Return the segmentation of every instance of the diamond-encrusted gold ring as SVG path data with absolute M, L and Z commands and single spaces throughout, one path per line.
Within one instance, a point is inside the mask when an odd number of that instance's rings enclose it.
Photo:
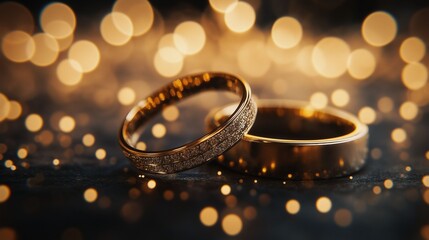
M 219 162 L 226 167 L 241 172 L 253 175 L 285 179 L 294 179 L 298 180 L 309 179 L 323 179 L 348 175 L 364 167 L 367 150 L 368 127 L 351 114 L 335 108 L 328 107 L 321 109 L 314 109 L 306 102 L 286 100 L 257 100 L 258 112 L 256 119 L 252 127 L 242 140 L 218 158 Z M 214 111 L 207 117 L 209 129 L 216 128 L 231 114 L 235 106 L 231 105 L 220 110 Z
M 136 168 L 147 173 L 166 174 L 174 173 L 190 169 L 205 163 L 218 156 L 241 140 L 244 134 L 249 130 L 253 123 L 256 116 L 257 107 L 252 99 L 250 86 L 243 80 L 230 74 L 213 72 L 207 72 L 198 74 L 186 76 L 177 79 L 138 103 L 127 115 L 120 130 L 119 137 L 119 142 L 125 156 L 130 159 Z M 198 139 L 177 148 L 160 151 L 143 151 L 136 148 L 135 146 L 140 137 L 139 129 L 150 119 L 165 107 L 190 96 L 208 90 L 224 90 L 232 92 L 240 96 L 241 100 L 235 111 L 224 122 L 204 136 Z

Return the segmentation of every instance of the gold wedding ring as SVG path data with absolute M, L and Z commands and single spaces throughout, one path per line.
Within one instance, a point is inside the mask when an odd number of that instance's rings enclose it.
M 150 96 L 138 103 L 127 115 L 122 125 L 119 136 L 119 141 L 125 156 L 130 159 L 134 166 L 143 171 L 149 173 L 165 174 L 174 173 L 196 167 L 218 156 L 242 139 L 243 135 L 249 130 L 254 121 L 257 109 L 255 104 L 251 97 L 251 90 L 249 86 L 246 82 L 235 76 L 229 74 L 212 72 L 204 73 L 186 76 L 175 80 Z M 241 100 L 237 107 L 231 113 L 229 117 L 207 134 L 200 138 L 177 148 L 160 151 L 146 151 L 138 150 L 135 146 L 141 135 L 141 130 L 145 123 L 165 107 L 190 96 L 207 90 L 226 91 L 230 91 L 240 96 Z
M 218 161 L 226 167 L 237 171 L 253 175 L 285 179 L 323 179 L 348 175 L 361 169 L 364 164 L 367 151 L 368 127 L 360 122 L 356 117 L 343 111 L 329 107 L 319 110 L 311 108 L 308 103 L 295 101 L 277 100 L 257 100 L 258 111 L 254 125 L 239 143 L 219 157 Z M 231 105 L 208 115 L 208 124 L 210 129 L 220 127 L 224 120 L 233 112 L 234 106 Z

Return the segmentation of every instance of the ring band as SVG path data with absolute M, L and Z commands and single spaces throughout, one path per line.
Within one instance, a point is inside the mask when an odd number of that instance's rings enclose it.
M 119 142 L 125 156 L 130 159 L 134 166 L 140 170 L 148 173 L 167 174 L 174 173 L 196 167 L 218 156 L 241 140 L 244 134 L 249 130 L 255 119 L 257 109 L 255 104 L 251 97 L 251 90 L 249 86 L 246 82 L 235 76 L 223 73 L 208 72 L 183 77 L 175 80 L 150 96 L 138 103 L 127 115 L 122 125 L 119 136 Z M 235 111 L 221 124 L 209 133 L 198 139 L 177 148 L 160 151 L 146 151 L 138 150 L 135 146 L 141 134 L 140 128 L 150 119 L 165 107 L 185 98 L 190 96 L 208 90 L 224 90 L 232 92 L 240 96 L 241 100 Z
M 219 157 L 218 161 L 225 167 L 245 173 L 258 176 L 264 176 L 283 179 L 294 179 L 298 180 L 323 179 L 348 175 L 361 169 L 365 163 L 367 151 L 368 127 L 362 123 L 354 116 L 341 110 L 327 107 L 322 110 L 311 109 L 308 103 L 295 101 L 257 100 L 258 111 L 254 125 L 239 143 Z M 231 105 L 209 115 L 208 121 L 209 129 L 218 126 L 226 116 L 230 116 L 233 106 Z

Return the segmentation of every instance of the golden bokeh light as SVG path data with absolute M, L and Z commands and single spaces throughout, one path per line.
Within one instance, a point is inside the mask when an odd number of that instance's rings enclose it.
M 40 130 L 43 126 L 43 120 L 41 116 L 37 114 L 32 114 L 28 115 L 25 121 L 26 128 L 30 131 L 32 132 L 36 132 Z
M 162 124 L 160 123 L 155 124 L 152 128 L 152 135 L 157 138 L 161 138 L 164 137 L 167 131 L 166 127 Z
M 86 134 L 82 137 L 82 143 L 85 145 L 83 146 L 89 147 L 93 146 L 95 142 L 95 138 L 93 134 L 88 133 Z
M 145 143 L 141 141 L 139 141 L 138 143 L 137 141 L 136 148 L 139 150 L 145 151 L 147 148 L 147 147 L 146 143 Z
M 159 49 L 155 55 L 154 60 L 154 64 L 155 68 L 159 74 L 165 77 L 172 77 L 178 74 L 179 74 L 183 67 L 184 62 L 183 61 L 183 56 L 176 48 L 170 47 L 164 47 L 160 49 Z
M 226 185 L 222 185 L 222 187 L 220 189 L 221 193 L 226 196 L 227 194 L 228 196 L 231 192 L 231 187 L 229 185 L 225 184 Z
M 104 160 L 106 158 L 107 154 L 106 150 L 102 148 L 100 148 L 96 150 L 95 155 L 98 160 Z
M 140 36 L 144 34 L 149 31 L 153 24 L 154 20 L 154 12 L 152 7 L 149 1 L 143 0 L 119 0 L 115 2 L 113 8 L 113 12 L 119 12 L 125 14 L 129 18 L 132 23 L 133 27 L 133 31 L 132 36 Z
M 415 103 L 410 101 L 407 101 L 400 105 L 399 112 L 401 117 L 406 120 L 412 120 L 416 118 L 419 112 L 419 108 L 418 107 Z
M 0 38 L 9 31 L 14 30 L 19 30 L 31 34 L 33 33 L 35 26 L 34 20 L 32 15 L 28 8 L 23 5 L 15 1 L 3 1 L 0 5 Z
M 16 101 L 12 100 L 13 101 L 9 101 L 9 108 L 8 115 L 5 117 L 10 120 L 15 120 L 21 116 L 22 112 L 22 107 L 20 103 Z M 3 100 L 0 100 L 0 108 L 2 108 L 4 106 L 4 109 L 3 110 L 7 109 L 1 102 Z M 2 118 L 2 114 L 0 109 L 0 122 Z M 1 99 L 1 95 L 0 97 Z
M 157 185 L 155 180 L 152 179 L 147 182 L 147 187 L 150 189 L 154 189 L 156 186 Z
M 11 61 L 19 63 L 29 61 L 33 56 L 35 52 L 35 47 L 36 49 L 35 43 L 33 39 L 30 35 L 25 32 L 21 31 L 12 31 L 3 37 L 2 44 L 2 51 L 6 58 Z
M 313 108 L 317 109 L 321 109 L 326 107 L 328 103 L 328 98 L 325 93 L 319 92 L 315 92 L 317 93 L 312 94 L 310 98 L 310 104 Z
M 170 106 L 168 106 L 162 110 L 162 115 L 165 120 L 172 122 L 177 120 L 180 114 L 179 110 L 176 106 L 172 105 Z
M 53 165 L 55 166 L 59 166 L 60 162 L 60 160 L 58 159 L 54 159 L 52 162 Z
M 288 201 L 287 201 L 285 205 L 285 208 L 288 213 L 293 215 L 297 214 L 300 210 L 300 204 L 297 200 L 293 199 L 292 199 Z
M 362 25 L 361 32 L 364 39 L 367 43 L 373 46 L 378 47 L 384 46 L 390 43 L 396 37 L 397 31 L 397 25 L 395 19 L 388 13 L 383 11 L 379 11 L 371 14 L 366 17 Z
M 381 187 L 377 186 L 374 186 L 373 189 L 373 193 L 377 195 L 379 195 L 380 194 L 382 190 Z
M 361 108 L 358 113 L 359 120 L 364 123 L 366 124 L 370 124 L 374 123 L 377 117 L 377 115 L 374 109 L 370 107 L 366 106 L 366 107 Z
M 286 49 L 292 48 L 298 45 L 302 38 L 303 34 L 303 30 L 301 25 L 299 21 L 292 17 L 282 17 L 277 19 L 273 25 L 271 31 L 271 37 L 273 41 L 279 48 Z
M 422 182 L 424 186 L 429 188 L 429 175 L 426 175 L 422 177 Z
M 60 82 L 68 86 L 72 86 L 77 85 L 81 81 L 83 76 L 83 72 L 82 68 L 78 62 L 74 60 L 70 59 L 65 59 L 59 63 L 57 67 L 56 73 L 58 78 Z
M 70 47 L 74 40 L 74 35 L 72 34 L 68 36 L 68 37 L 60 39 L 56 39 L 59 46 L 59 51 L 61 52 L 66 50 Z
M 199 23 L 192 21 L 187 21 L 181 23 L 175 28 L 173 36 L 175 47 L 182 53 L 186 55 L 192 55 L 197 53 L 201 51 L 205 44 L 206 40 L 206 34 L 203 28 Z
M 19 150 L 18 148 L 17 155 L 20 159 L 25 159 L 28 155 L 28 150 L 25 148 L 20 148 Z
M 241 232 L 243 225 L 241 218 L 235 214 L 229 214 L 225 216 L 222 221 L 222 228 L 227 235 L 233 236 L 237 235 Z
M 0 93 L 0 122 L 7 118 L 8 115 L 10 111 L 11 105 L 9 100 L 5 94 Z
M 11 194 L 10 188 L 6 185 L 0 185 L 0 203 L 2 203 L 8 200 Z
M 389 97 L 383 96 L 385 97 L 382 97 L 378 100 L 377 105 L 379 110 L 384 113 L 388 113 L 392 111 L 394 107 L 394 105 L 393 100 Z
M 350 55 L 348 59 L 347 65 L 347 69 L 349 73 L 354 79 L 361 80 L 365 79 L 369 77 L 374 73 L 376 66 L 376 60 L 372 53 L 369 51 L 365 49 L 355 49 Z
M 336 89 L 332 94 L 331 96 L 331 100 L 333 104 L 339 107 L 343 107 L 347 105 L 349 103 L 350 99 L 349 93 L 346 90 L 342 89 Z
M 44 66 L 48 66 L 54 63 L 57 59 L 60 51 L 59 46 L 57 40 L 48 34 L 44 33 L 39 33 L 37 34 L 36 34 L 32 37 L 35 44 L 35 50 L 34 54 L 31 58 L 30 61 L 35 65 L 43 67 Z
M 44 32 L 50 35 L 55 38 L 59 39 L 63 39 L 73 34 L 76 26 L 76 18 L 74 12 L 67 4 L 55 2 L 50 4 L 44 8 L 40 16 L 40 25 Z
M 347 43 L 343 40 L 339 38 L 333 37 L 327 37 L 320 40 L 315 46 L 312 53 L 312 62 L 316 71 L 322 76 L 328 78 L 336 78 L 344 74 L 347 69 L 348 58 L 350 54 L 350 49 Z
M 96 189 L 92 188 L 89 188 L 85 190 L 83 195 L 84 195 L 85 202 L 86 200 L 88 203 L 92 203 L 96 201 L 98 197 L 98 193 Z
M 353 216 L 352 218 L 352 213 L 347 209 L 339 209 L 335 212 L 334 216 L 334 220 L 337 225 L 341 227 L 345 227 L 349 226 L 352 222 Z
M 247 31 L 251 29 L 255 23 L 256 18 L 256 14 L 254 9 L 249 3 L 240 1 L 238 3 L 230 5 L 226 11 L 224 16 L 224 20 L 227 27 L 232 31 L 238 33 L 242 33 Z
M 409 63 L 403 68 L 402 73 L 402 81 L 403 83 L 408 89 L 413 90 L 417 90 L 422 88 L 426 85 L 428 77 L 428 71 L 426 67 L 426 66 L 421 63 Z
M 133 24 L 128 16 L 122 13 L 118 12 L 112 12 L 104 17 L 101 23 L 100 28 L 101 34 L 104 40 L 108 43 L 115 46 L 120 46 L 124 45 L 129 42 L 133 34 Z
M 228 9 L 232 9 L 238 2 L 238 0 L 209 0 L 210 6 L 216 11 L 220 13 L 225 13 Z
M 73 118 L 70 116 L 63 116 L 59 121 L 59 129 L 64 132 L 68 133 L 74 130 L 76 124 L 74 118 Z
M 330 199 L 326 197 L 321 197 L 317 199 L 316 203 L 316 207 L 318 211 L 322 213 L 326 213 L 330 211 L 332 206 L 332 203 Z
M 81 67 L 83 73 L 84 72 L 85 73 L 93 71 L 98 65 L 100 60 L 100 53 L 98 48 L 93 42 L 86 40 L 82 40 L 75 42 L 70 48 L 68 54 L 68 58 L 77 62 L 78 62 Z
M 419 38 L 417 37 L 409 37 L 403 41 L 400 47 L 400 56 L 402 60 L 408 63 L 417 62 L 421 61 L 425 55 L 426 49 L 425 43 Z
M 117 97 L 119 102 L 123 105 L 129 105 L 135 102 L 136 95 L 135 91 L 131 88 L 127 87 L 122 87 L 118 92 Z
M 423 199 L 425 202 L 425 203 L 429 205 L 429 189 L 426 189 L 423 194 Z
M 271 60 L 266 53 L 266 48 L 263 42 L 257 40 L 253 40 L 246 43 L 239 49 L 237 58 L 240 69 L 242 71 L 248 75 L 254 77 L 260 77 L 267 73 L 271 65 Z M 256 58 L 259 61 L 255 61 Z
M 390 179 L 386 179 L 383 183 L 383 184 L 386 189 L 390 189 L 393 188 L 394 185 L 392 180 Z
M 209 206 L 204 208 L 200 211 L 200 215 L 199 215 L 201 223 L 205 226 L 209 227 L 215 225 L 218 219 L 218 213 L 216 209 L 212 207 Z
M 405 130 L 401 128 L 395 128 L 391 133 L 391 137 L 393 141 L 397 143 L 401 143 L 405 141 L 407 138 L 407 134 Z

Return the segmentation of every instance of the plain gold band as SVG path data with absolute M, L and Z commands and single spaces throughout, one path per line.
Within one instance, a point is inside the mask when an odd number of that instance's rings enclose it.
M 281 100 L 257 100 L 258 113 L 254 124 L 249 133 L 245 135 L 241 141 L 218 158 L 219 162 L 226 167 L 234 170 L 253 175 L 285 179 L 323 179 L 348 175 L 361 169 L 364 165 L 367 151 L 368 127 L 360 122 L 357 118 L 350 114 L 334 108 L 325 108 L 320 110 L 312 109 L 308 103 L 295 101 Z M 210 129 L 220 124 L 226 116 L 230 114 L 234 106 L 229 106 L 208 115 L 208 125 Z
M 130 159 L 134 166 L 140 170 L 148 173 L 165 174 L 174 173 L 196 167 L 218 156 L 238 142 L 250 128 L 254 121 L 257 109 L 255 104 L 251 97 L 251 90 L 248 84 L 243 80 L 235 76 L 229 74 L 212 72 L 207 72 L 193 75 L 185 76 L 175 80 L 150 96 L 138 103 L 127 115 L 122 125 L 119 135 L 119 142 L 125 156 Z M 146 151 L 138 150 L 135 145 L 139 139 L 141 127 L 151 118 L 165 107 L 190 96 L 208 90 L 221 90 L 233 92 L 241 97 L 240 103 L 227 120 L 220 124 L 207 134 L 197 140 L 174 149 L 170 149 L 162 151 Z

